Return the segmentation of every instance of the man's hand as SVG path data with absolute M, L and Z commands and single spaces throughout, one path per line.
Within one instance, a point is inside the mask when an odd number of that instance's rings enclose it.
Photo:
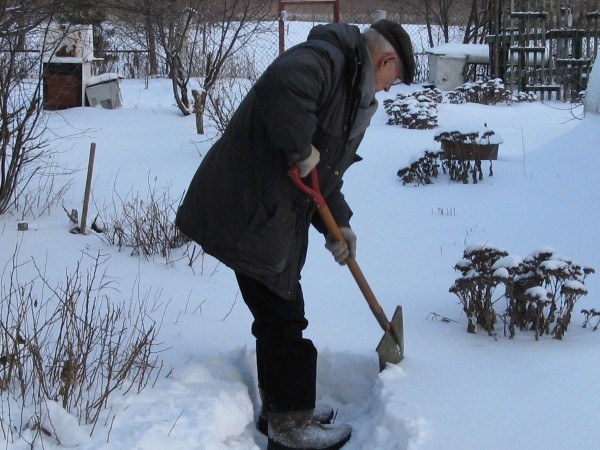
M 356 255 L 356 245 L 357 237 L 350 227 L 340 227 L 340 231 L 341 231 L 345 241 L 337 241 L 330 235 L 327 236 L 325 246 L 333 255 L 336 262 L 338 262 L 341 266 L 345 264 L 348 257 L 354 258 Z
M 309 157 L 297 163 L 298 168 L 300 169 L 299 174 L 300 178 L 306 177 L 318 163 L 320 159 L 320 153 L 315 147 L 311 145 L 311 153 Z

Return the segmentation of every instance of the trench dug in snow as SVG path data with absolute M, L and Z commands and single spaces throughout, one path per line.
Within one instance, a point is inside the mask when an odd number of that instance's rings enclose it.
M 344 448 L 349 450 L 367 448 L 376 448 L 380 450 L 407 450 L 415 448 L 424 433 L 424 420 L 416 415 L 403 400 L 402 392 L 406 388 L 405 373 L 401 366 L 389 366 L 379 374 L 375 359 L 362 355 L 324 350 L 319 352 L 317 386 L 317 403 L 332 407 L 338 413 L 334 421 L 349 423 L 353 428 L 352 438 Z M 260 402 L 256 389 L 255 364 L 255 353 L 244 348 L 234 358 L 238 361 L 232 361 L 247 388 L 256 418 L 260 409 Z M 255 442 L 263 449 L 267 439 L 254 430 Z M 253 428 L 252 422 L 248 427 Z
M 144 390 L 140 394 L 123 397 L 115 402 L 111 414 L 116 413 L 112 434 L 121 436 L 118 448 L 171 448 L 229 450 L 258 450 L 266 448 L 267 439 L 256 430 L 254 423 L 261 407 L 256 385 L 255 353 L 253 348 L 240 347 L 227 352 L 208 355 L 198 354 L 172 369 L 168 376 L 158 380 L 154 388 Z M 425 436 L 426 423 L 405 400 L 409 381 L 402 364 L 388 367 L 379 374 L 376 358 L 367 354 L 321 350 L 319 354 L 317 386 L 317 403 L 329 405 L 337 412 L 336 422 L 349 423 L 353 428 L 352 439 L 344 446 L 344 450 L 374 449 L 381 450 L 416 450 Z

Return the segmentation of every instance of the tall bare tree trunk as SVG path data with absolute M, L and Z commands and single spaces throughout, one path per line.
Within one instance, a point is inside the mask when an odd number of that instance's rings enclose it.
M 152 19 L 152 11 L 151 6 L 152 0 L 146 0 L 145 3 L 146 7 L 145 8 L 144 20 L 147 43 L 149 70 L 149 76 L 158 75 L 157 49 L 156 44 L 156 40 L 153 28 Z
M 197 134 L 204 134 L 204 122 L 203 118 L 206 105 L 207 95 L 206 91 L 202 91 L 201 93 L 197 90 L 193 90 L 192 93 L 194 100 L 194 107 L 196 122 L 196 128 Z

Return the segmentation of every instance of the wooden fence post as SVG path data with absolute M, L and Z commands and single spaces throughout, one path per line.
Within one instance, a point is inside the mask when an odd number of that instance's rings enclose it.
M 96 144 L 91 142 L 90 150 L 88 166 L 87 177 L 84 195 L 82 214 L 80 228 L 79 230 L 80 234 L 85 234 L 86 223 L 91 187 L 92 178 L 94 161 L 95 156 Z

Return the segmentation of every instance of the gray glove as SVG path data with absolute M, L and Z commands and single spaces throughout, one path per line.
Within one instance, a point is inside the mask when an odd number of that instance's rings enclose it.
M 318 163 L 320 160 L 320 153 L 315 147 L 311 145 L 311 153 L 309 157 L 297 163 L 298 168 L 300 169 L 299 176 L 302 178 L 306 177 Z
M 345 240 L 346 241 L 337 241 L 330 235 L 327 236 L 325 246 L 333 255 L 336 262 L 337 262 L 341 265 L 345 265 L 347 257 L 354 258 L 356 255 L 356 245 L 357 237 L 350 227 L 340 227 L 340 230 Z

